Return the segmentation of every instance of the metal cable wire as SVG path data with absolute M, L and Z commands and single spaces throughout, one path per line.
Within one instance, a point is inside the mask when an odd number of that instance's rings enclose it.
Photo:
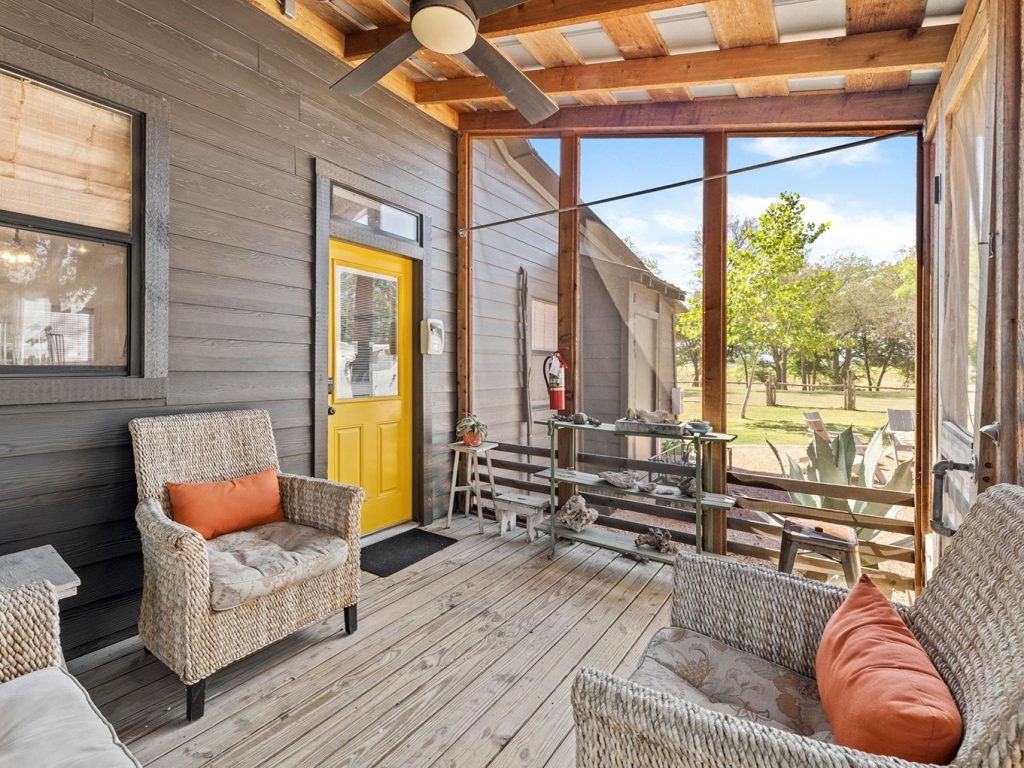
M 722 173 L 702 176 L 582 203 L 576 205 L 546 210 L 539 212 L 475 225 L 457 230 L 459 238 L 466 237 L 470 232 L 562 213 L 645 195 L 720 179 L 739 174 L 762 169 L 876 143 L 898 137 L 917 135 L 920 130 L 915 128 L 889 133 L 839 145 L 810 151 L 782 158 L 775 159 L 726 171 Z

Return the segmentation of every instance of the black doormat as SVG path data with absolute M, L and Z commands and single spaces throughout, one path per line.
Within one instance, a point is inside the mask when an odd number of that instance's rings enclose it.
M 361 569 L 381 577 L 389 576 L 455 543 L 456 539 L 436 534 L 419 528 L 415 528 L 375 543 L 361 549 Z

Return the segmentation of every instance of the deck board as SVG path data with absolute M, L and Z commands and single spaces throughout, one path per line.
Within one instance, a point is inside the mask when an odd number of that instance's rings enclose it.
M 166 768 L 231 765 L 262 766 L 547 766 L 561 768 L 574 764 L 574 738 L 569 694 L 576 671 L 583 665 L 624 672 L 635 665 L 651 633 L 668 622 L 671 575 L 669 566 L 637 562 L 581 543 L 560 549 L 556 560 L 548 560 L 545 542 L 527 543 L 522 532 L 499 539 L 492 524 L 485 535 L 476 534 L 476 520 L 457 517 L 448 533 L 459 542 L 393 576 L 363 580 L 359 631 L 350 637 L 344 634 L 342 616 L 330 617 L 218 673 L 209 682 L 206 716 L 192 725 L 184 720 L 184 691 L 179 681 L 133 639 L 74 663 L 72 668 L 142 764 Z

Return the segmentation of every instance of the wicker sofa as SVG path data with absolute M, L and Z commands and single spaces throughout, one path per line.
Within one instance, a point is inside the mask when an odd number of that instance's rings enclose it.
M 581 670 L 575 681 L 572 696 L 577 728 L 577 765 L 586 767 L 699 766 L 706 768 L 779 767 L 908 768 L 913 763 L 836 746 L 813 713 L 818 691 L 813 680 L 816 650 L 825 625 L 848 591 L 720 558 L 680 553 L 675 565 L 672 621 L 675 626 L 659 632 L 634 676 L 629 681 L 592 669 Z M 896 606 L 950 688 L 964 720 L 964 737 L 952 765 L 990 768 L 1024 766 L 1024 546 L 1024 489 L 1003 484 L 981 494 L 920 598 L 910 608 Z M 706 688 L 716 676 L 714 665 L 676 666 L 677 678 L 666 685 L 653 685 L 659 675 L 651 666 L 672 657 L 665 650 L 676 642 L 702 643 L 704 656 L 726 653 L 747 662 L 740 675 L 734 662 L 731 684 L 756 670 L 772 695 L 786 702 L 782 716 L 759 703 L 744 704 L 738 694 L 731 712 L 722 711 L 724 698 Z M 676 662 L 687 652 L 676 647 Z
M 47 582 L 36 582 L 0 593 L 0 748 L 0 765 L 39 768 L 112 768 L 140 766 L 93 703 L 85 690 L 65 669 L 59 637 L 59 620 L 56 589 Z
M 186 713 L 189 720 L 199 719 L 204 711 L 206 679 L 214 672 L 318 620 L 344 610 L 346 632 L 355 632 L 360 580 L 360 511 L 364 497 L 363 489 L 325 480 L 286 474 L 278 474 L 285 521 L 205 540 L 197 531 L 172 521 L 166 482 L 200 483 L 218 481 L 279 467 L 271 421 L 267 411 L 247 410 L 134 419 L 129 425 L 134 449 L 139 501 L 135 516 L 141 534 L 144 563 L 143 593 L 138 632 L 146 648 L 180 677 L 187 687 Z

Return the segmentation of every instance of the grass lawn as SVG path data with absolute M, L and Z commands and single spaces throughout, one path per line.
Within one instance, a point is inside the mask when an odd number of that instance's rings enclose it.
M 797 389 L 777 392 L 777 407 L 765 406 L 765 394 L 763 385 L 755 384 L 747 410 L 747 419 L 739 419 L 739 412 L 745 388 L 738 384 L 729 384 L 728 392 L 727 431 L 737 435 L 736 445 L 765 445 L 766 439 L 778 445 L 805 445 L 808 439 L 803 413 L 806 409 L 819 411 L 829 429 L 838 430 L 852 424 L 857 432 L 866 440 L 879 428 L 886 424 L 886 408 L 914 409 L 914 392 L 857 392 L 857 411 L 844 411 L 842 393 L 837 391 L 802 392 Z M 700 390 L 687 387 L 685 391 L 684 416 L 689 419 L 697 418 L 699 412 Z

